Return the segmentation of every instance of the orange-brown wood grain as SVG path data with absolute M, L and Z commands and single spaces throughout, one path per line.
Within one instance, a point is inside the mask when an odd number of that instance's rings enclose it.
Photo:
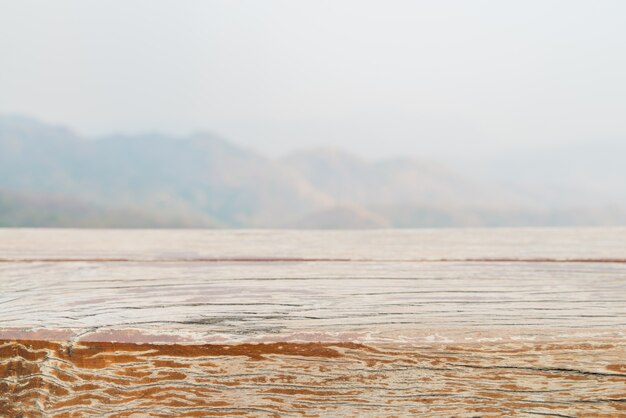
M 626 413 L 626 343 L 617 341 L 566 343 L 486 343 L 407 345 L 336 343 L 287 343 L 219 345 L 187 345 L 86 342 L 76 344 L 69 351 L 69 344 L 35 341 L 4 341 L 0 347 L 1 358 L 0 407 L 6 416 L 34 416 L 76 417 L 94 415 L 121 416 L 321 416 L 401 416 L 412 415 L 475 416 L 532 415 L 616 417 Z

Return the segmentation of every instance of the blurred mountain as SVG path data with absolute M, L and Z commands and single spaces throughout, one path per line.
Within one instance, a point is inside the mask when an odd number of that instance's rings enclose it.
M 332 200 L 300 178 L 289 175 L 284 168 L 254 153 L 237 147 L 213 135 L 200 134 L 178 139 L 158 135 L 126 136 L 113 136 L 96 140 L 86 140 L 66 129 L 48 126 L 25 118 L 0 118 L 0 189 L 37 194 L 72 196 L 94 204 L 139 207 L 147 211 L 170 210 L 198 212 L 218 221 L 225 226 L 277 226 L 288 221 L 295 221 L 303 212 L 321 209 L 332 204 Z
M 348 204 L 340 204 L 331 208 L 312 213 L 305 216 L 296 222 L 286 226 L 291 228 L 306 229 L 362 229 L 389 228 L 393 226 L 388 219 L 383 216 L 368 210 L 360 206 Z
M 366 161 L 340 150 L 330 149 L 320 149 L 312 151 L 296 153 L 280 161 L 295 174 L 304 178 L 319 190 L 331 196 L 339 202 L 354 203 L 367 207 L 397 205 L 408 206 L 444 206 L 487 207 L 506 205 L 525 205 L 529 203 L 521 196 L 510 193 L 504 188 L 496 187 L 485 181 L 478 181 L 470 176 L 462 175 L 439 163 L 401 158 L 373 161 Z
M 392 227 L 397 228 L 425 227 L 429 228 L 450 227 L 531 227 L 554 226 L 605 226 L 626 225 L 626 210 L 622 207 L 599 207 L 595 208 L 585 207 L 543 208 L 521 207 L 495 208 L 477 208 L 452 205 L 448 206 L 397 206 L 381 207 L 373 209 L 374 212 L 392 221 Z
M 73 227 L 96 228 L 190 228 L 195 227 L 212 228 L 219 227 L 217 223 L 204 216 L 188 213 L 174 213 L 166 211 L 146 211 L 139 208 L 121 208 L 101 206 L 83 202 L 74 198 L 69 198 L 57 196 L 33 195 L 12 192 L 0 191 L 0 227 Z
M 549 155 L 521 156 L 499 168 L 493 163 L 466 172 L 482 174 L 482 178 L 455 171 L 436 162 L 405 159 L 367 161 L 338 150 L 317 150 L 297 153 L 279 160 L 272 160 L 207 133 L 175 138 L 157 134 L 133 136 L 115 135 L 97 139 L 83 138 L 67 128 L 49 125 L 25 117 L 0 117 L 0 226 L 153 227 L 251 227 L 352 228 L 539 225 L 597 225 L 626 223 L 621 196 L 626 194 L 626 185 L 613 177 L 621 164 L 609 169 L 604 158 L 599 155 L 595 164 L 605 165 L 605 175 L 590 164 L 569 179 L 559 179 L 561 173 Z M 596 206 L 587 204 L 594 192 L 614 199 L 598 200 Z M 598 185 L 591 173 L 599 173 L 607 180 Z M 621 159 L 611 150 L 611 162 Z M 583 149 L 580 155 L 588 155 L 592 151 Z

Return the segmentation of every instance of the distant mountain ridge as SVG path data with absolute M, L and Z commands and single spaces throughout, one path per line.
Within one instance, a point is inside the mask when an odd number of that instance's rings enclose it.
M 94 140 L 83 140 L 71 132 L 50 127 L 51 137 L 47 137 L 45 127 L 37 123 L 4 123 L 0 120 L 0 189 L 37 194 L 73 196 L 87 202 L 104 205 L 139 206 L 147 210 L 174 209 L 197 212 L 218 220 L 224 226 L 277 226 L 277 220 L 294 219 L 302 211 L 309 208 L 320 209 L 331 203 L 330 199 L 300 179 L 287 175 L 282 167 L 256 154 L 239 148 L 212 135 L 200 134 L 178 139 L 161 136 L 115 136 Z
M 221 226 L 205 216 L 188 213 L 169 212 L 165 210 L 159 211 L 147 211 L 140 208 L 126 207 L 110 207 L 87 203 L 71 197 L 38 195 L 0 191 L 0 227 L 67 227 L 100 228 L 215 228 Z
M 525 225 L 602 224 L 626 223 L 626 216 L 621 208 L 598 209 L 544 208 L 537 206 L 529 196 L 493 182 L 475 179 L 434 162 L 403 159 L 369 162 L 339 150 L 316 150 L 297 153 L 279 160 L 269 159 L 253 151 L 241 148 L 213 134 L 198 134 L 175 138 L 157 134 L 132 136 L 116 135 L 98 139 L 85 139 L 66 128 L 49 125 L 24 117 L 0 117 L 0 226 L 213 227 L 373 228 L 390 227 Z
M 315 187 L 337 200 L 367 206 L 411 205 L 415 206 L 444 204 L 477 207 L 488 207 L 504 203 L 503 195 L 509 199 L 514 199 L 506 191 L 474 180 L 470 177 L 462 175 L 441 164 L 430 161 L 421 161 L 405 158 L 400 158 L 368 162 L 340 150 L 330 149 L 319 149 L 311 151 L 295 153 L 281 161 L 295 173 L 303 177 Z

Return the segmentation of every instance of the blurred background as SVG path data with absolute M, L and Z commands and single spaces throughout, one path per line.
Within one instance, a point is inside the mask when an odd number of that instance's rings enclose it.
M 626 225 L 626 2 L 615 0 L 500 0 L 374 1 L 352 0 L 281 1 L 65 0 L 0 0 L 0 226 L 65 227 L 343 228 L 607 225 Z

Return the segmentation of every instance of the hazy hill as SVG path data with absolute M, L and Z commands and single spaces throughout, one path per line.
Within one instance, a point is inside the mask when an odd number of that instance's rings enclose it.
M 429 161 L 421 161 L 404 158 L 400 158 L 376 161 L 365 161 L 340 150 L 328 149 L 320 149 L 312 151 L 295 153 L 281 161 L 296 174 L 303 177 L 315 187 L 339 201 L 355 203 L 367 207 L 397 205 L 427 206 L 446 205 L 460 205 L 468 207 L 490 207 L 494 205 L 504 205 L 521 204 L 522 198 L 513 196 L 503 188 L 498 188 L 488 183 L 475 181 L 471 176 L 464 176 L 441 164 Z
M 96 139 L 83 138 L 66 128 L 47 125 L 28 118 L 4 117 L 0 119 L 0 226 L 246 227 L 350 228 L 530 225 L 592 225 L 625 224 L 626 187 L 622 177 L 615 175 L 616 170 L 622 170 L 617 154 L 611 154 L 612 165 L 603 171 L 592 168 L 605 161 L 598 157 L 575 176 L 563 178 L 564 174 L 552 169 L 554 155 L 538 155 L 535 160 L 521 155 L 501 168 L 493 164 L 457 172 L 436 162 L 405 159 L 367 161 L 338 150 L 320 150 L 297 153 L 279 160 L 272 160 L 250 150 L 243 149 L 212 134 L 199 134 L 178 138 L 155 134 L 132 136 L 117 135 Z M 593 193 L 614 199 L 594 200 Z M 582 158 L 593 150 L 583 150 L 577 158 Z M 611 194 L 621 183 L 625 187 Z M 533 170 L 523 169 L 533 164 Z
M 193 211 L 204 214 L 227 226 L 277 226 L 281 223 L 295 220 L 304 212 L 321 209 L 332 204 L 332 200 L 298 177 L 288 175 L 282 167 L 252 152 L 241 149 L 212 135 L 204 134 L 178 139 L 155 135 L 148 135 L 132 137 L 115 136 L 94 140 L 85 140 L 65 129 L 47 126 L 28 119 L 9 118 L 0 120 L 0 189 L 51 195 L 75 196 L 84 201 L 100 204 L 123 206 L 138 206 L 150 211 L 166 209 Z
M 379 214 L 373 212 L 363 207 L 351 204 L 340 204 L 328 209 L 315 212 L 305 216 L 296 222 L 285 225 L 291 228 L 314 229 L 361 229 L 384 228 L 389 228 L 393 226 L 389 219 Z
M 189 228 L 193 227 L 214 228 L 220 225 L 205 216 L 189 213 L 178 213 L 170 211 L 147 211 L 140 208 L 116 207 L 101 206 L 66 197 L 38 195 L 0 191 L 0 227 L 77 227 L 100 228 Z

